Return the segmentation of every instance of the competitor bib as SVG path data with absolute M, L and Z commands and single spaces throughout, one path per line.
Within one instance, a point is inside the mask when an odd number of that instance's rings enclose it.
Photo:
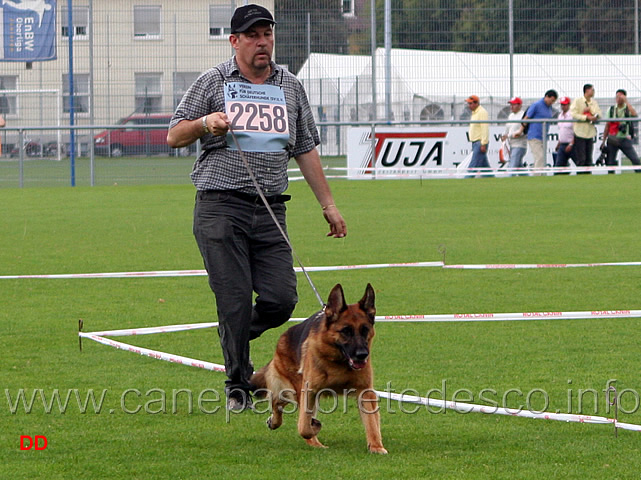
M 287 109 L 283 90 L 278 85 L 252 84 L 236 82 L 225 83 L 224 90 L 226 113 L 231 123 L 231 128 L 234 132 L 242 150 L 256 152 L 279 152 L 285 150 L 289 141 L 289 129 Z M 236 144 L 228 131 L 226 138 L 229 149 L 237 150 Z

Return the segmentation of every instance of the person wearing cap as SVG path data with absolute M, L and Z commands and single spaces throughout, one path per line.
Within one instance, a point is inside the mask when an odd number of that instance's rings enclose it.
M 557 118 L 559 120 L 558 124 L 558 142 L 556 148 L 556 156 L 554 166 L 556 168 L 565 168 L 569 166 L 569 159 L 573 159 L 574 135 L 574 123 L 570 121 L 573 119 L 572 114 L 569 112 L 571 100 L 565 96 L 560 98 L 559 102 L 561 106 L 561 111 Z M 554 174 L 570 174 L 569 170 L 564 172 L 557 172 Z
M 168 146 L 175 148 L 186 147 L 200 138 L 203 150 L 193 167 L 191 178 L 197 190 L 194 211 L 193 231 L 207 271 L 210 286 L 215 295 L 218 315 L 220 340 L 225 361 L 227 410 L 240 411 L 252 407 L 250 378 L 253 372 L 249 354 L 249 343 L 268 329 L 277 327 L 288 321 L 298 299 L 291 249 L 263 202 L 243 159 L 247 160 L 260 188 L 283 230 L 287 227 L 285 202 L 291 198 L 284 193 L 288 186 L 287 166 L 290 158 L 294 158 L 319 203 L 330 230 L 328 235 L 339 239 L 347 234 L 345 221 L 336 205 L 324 174 L 316 147 L 320 141 L 314 118 L 303 87 L 295 76 L 272 60 L 275 22 L 271 13 L 262 6 L 251 4 L 238 7 L 232 15 L 230 42 L 235 54 L 232 58 L 204 72 L 188 89 L 171 119 L 167 137 Z
M 537 172 L 533 175 L 541 175 L 541 171 L 546 167 L 546 154 L 543 148 L 543 140 L 544 128 L 542 123 L 529 123 L 527 130 L 528 145 L 531 153 L 534 159 L 534 167 Z M 552 105 L 557 101 L 558 93 L 552 89 L 546 92 L 543 98 L 532 104 L 527 111 L 523 119 L 548 119 L 553 117 L 553 112 Z M 547 136 L 547 127 L 545 133 Z
M 505 130 L 501 138 L 503 142 L 508 142 L 510 149 L 508 168 L 510 170 L 518 169 L 522 168 L 523 162 L 523 158 L 527 151 L 527 139 L 523 132 L 523 127 L 521 121 L 524 115 L 521 111 L 522 107 L 522 99 L 518 97 L 514 97 L 508 101 L 511 111 L 508 120 L 513 120 L 513 122 L 505 124 Z
M 593 157 L 594 141 L 597 134 L 595 124 L 602 115 L 600 108 L 597 102 L 594 98 L 595 90 L 593 85 L 586 83 L 583 87 L 583 96 L 577 98 L 571 103 L 570 110 L 573 118 L 580 121 L 574 123 L 574 134 L 575 138 L 574 151 L 574 160 L 577 167 L 591 167 L 593 164 Z M 576 172 L 584 174 L 589 174 L 589 171 Z
M 489 142 L 489 123 L 470 123 L 469 128 L 469 139 L 472 143 L 472 158 L 468 168 L 471 171 L 477 171 L 477 169 L 489 169 L 490 167 L 487 155 L 487 150 Z M 474 121 L 489 120 L 488 112 L 481 106 L 479 96 L 472 95 L 466 99 L 468 107 L 472 113 L 470 120 Z
M 634 123 L 628 121 L 620 122 L 609 121 L 605 126 L 603 134 L 603 141 L 600 149 L 607 148 L 606 163 L 609 166 L 617 166 L 617 157 L 619 149 L 634 165 L 640 165 L 641 163 L 633 145 L 632 140 L 635 136 L 635 132 Z M 627 92 L 623 89 L 618 89 L 615 95 L 615 104 L 608 109 L 606 116 L 607 119 L 637 117 L 637 112 L 627 99 Z M 641 173 L 641 169 L 634 169 L 637 173 Z M 607 173 L 615 173 L 612 169 Z

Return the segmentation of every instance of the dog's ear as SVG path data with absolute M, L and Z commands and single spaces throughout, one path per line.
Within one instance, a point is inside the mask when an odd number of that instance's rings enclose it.
M 341 313 L 347 309 L 347 307 L 344 296 L 344 292 L 341 284 L 336 284 L 331 291 L 329 295 L 327 304 L 325 308 L 325 313 L 328 323 L 335 321 Z
M 375 318 L 376 314 L 375 299 L 375 293 L 373 287 L 368 282 L 363 298 L 359 301 L 359 305 L 362 310 L 367 314 L 372 324 L 374 323 Z

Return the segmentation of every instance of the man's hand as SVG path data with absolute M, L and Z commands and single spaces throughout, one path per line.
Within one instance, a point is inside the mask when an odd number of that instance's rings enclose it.
M 336 238 L 344 238 L 347 234 L 347 230 L 345 222 L 337 207 L 335 205 L 331 205 L 324 208 L 323 213 L 324 217 L 330 226 L 330 232 L 326 235 Z
M 486 153 L 487 151 L 487 145 L 483 145 L 483 143 L 480 147 L 480 152 L 482 153 Z
M 191 120 L 182 120 L 173 127 L 169 129 L 167 136 L 167 144 L 172 148 L 180 148 L 190 145 L 200 138 L 209 133 L 216 136 L 222 136 L 226 134 L 228 130 L 230 122 L 226 114 L 222 112 L 216 112 Z
M 230 122 L 227 116 L 224 112 L 214 112 L 216 113 L 209 114 L 206 119 L 207 127 L 210 133 L 215 136 L 225 136 L 229 129 Z

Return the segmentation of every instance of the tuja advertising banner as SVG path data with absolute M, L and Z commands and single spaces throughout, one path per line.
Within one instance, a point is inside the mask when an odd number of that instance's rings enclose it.
M 53 60 L 57 58 L 56 49 L 56 0 L 0 0 L 0 61 L 27 62 Z
M 444 125 L 440 127 L 411 128 L 407 127 L 376 127 L 374 143 L 371 136 L 372 132 L 370 127 L 356 127 L 348 129 L 348 144 L 347 155 L 348 179 L 365 179 L 382 178 L 393 179 L 458 176 L 459 169 L 465 177 L 465 168 L 461 169 L 472 150 L 468 135 L 469 127 Z M 491 168 L 496 171 L 496 176 L 510 175 L 499 160 L 499 150 L 501 146 L 501 136 L 505 130 L 505 125 L 491 125 L 488 159 Z M 553 154 L 558 142 L 558 128 L 555 123 L 548 128 L 546 166 L 553 167 Z M 603 133 L 599 131 L 598 138 L 594 145 L 593 159 L 597 159 L 600 153 L 599 148 Z M 524 167 L 533 167 L 534 161 L 528 149 L 524 159 Z M 592 173 L 608 173 L 605 171 Z

